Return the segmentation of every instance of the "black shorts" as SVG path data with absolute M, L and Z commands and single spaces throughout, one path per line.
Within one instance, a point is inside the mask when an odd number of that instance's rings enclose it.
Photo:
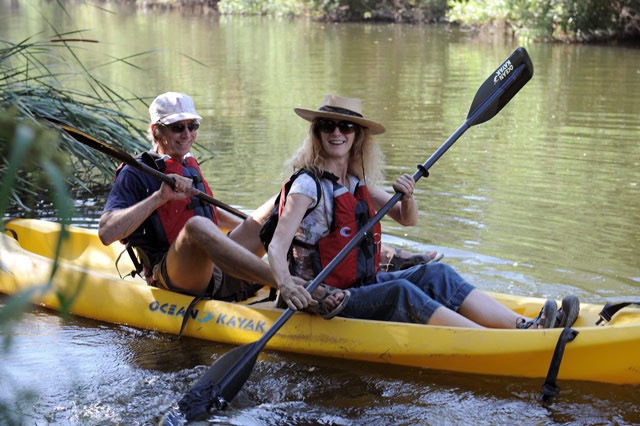
M 208 297 L 217 300 L 235 302 L 242 301 L 254 296 L 263 285 L 242 280 L 225 273 L 216 266 L 207 290 Z M 166 254 L 153 268 L 151 280 L 151 285 L 167 290 L 194 296 L 201 296 L 192 292 L 178 288 L 174 285 L 168 275 L 166 268 Z

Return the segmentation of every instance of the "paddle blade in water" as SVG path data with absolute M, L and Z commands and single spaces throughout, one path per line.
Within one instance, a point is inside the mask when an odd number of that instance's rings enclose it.
M 224 409 L 228 402 L 232 401 L 250 376 L 260 350 L 254 350 L 254 343 L 234 348 L 219 359 L 199 378 L 178 402 L 179 412 L 174 410 L 164 416 L 160 424 L 166 426 L 180 425 L 186 420 L 197 420 L 206 418 L 213 408 L 220 410 Z
M 475 125 L 487 121 L 496 115 L 533 76 L 533 66 L 527 51 L 521 47 L 515 50 L 496 70 L 483 84 L 476 93 L 467 117 L 472 119 L 470 125 Z M 498 92 L 499 96 L 491 96 Z M 473 117 L 475 113 L 479 113 L 477 117 Z

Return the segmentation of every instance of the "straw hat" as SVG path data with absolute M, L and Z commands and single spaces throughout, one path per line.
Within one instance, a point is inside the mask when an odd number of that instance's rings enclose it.
M 168 92 L 157 96 L 151 104 L 149 108 L 151 123 L 159 123 L 167 125 L 184 120 L 202 120 L 201 116 L 197 114 L 194 103 L 191 97 L 185 94 L 174 92 Z
M 314 110 L 298 108 L 294 109 L 295 113 L 304 119 L 311 122 L 318 118 L 324 118 L 348 121 L 358 124 L 369 129 L 370 133 L 374 135 L 385 133 L 385 128 L 382 124 L 364 118 L 362 112 L 362 104 L 360 99 L 342 97 L 329 94 L 324 97 L 322 105 L 318 110 Z

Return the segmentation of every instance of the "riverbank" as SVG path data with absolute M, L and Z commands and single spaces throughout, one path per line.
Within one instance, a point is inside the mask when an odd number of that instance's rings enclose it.
M 166 10 L 181 9 L 195 13 L 230 15 L 248 15 L 281 18 L 301 18 L 327 22 L 357 22 L 422 24 L 445 23 L 460 25 L 481 34 L 502 32 L 507 36 L 517 38 L 520 43 L 534 42 L 595 43 L 622 44 L 640 47 L 640 14 L 637 4 L 630 0 L 604 4 L 600 2 L 577 3 L 570 0 L 560 0 L 551 5 L 530 2 L 524 5 L 515 5 L 496 0 L 473 1 L 423 0 L 419 1 L 399 0 L 341 0 L 329 2 L 323 1 L 283 0 L 257 0 L 249 2 L 240 0 L 119 0 L 117 2 L 148 10 Z

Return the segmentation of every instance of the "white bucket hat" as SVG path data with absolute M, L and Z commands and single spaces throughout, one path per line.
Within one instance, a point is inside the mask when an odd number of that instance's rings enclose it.
M 362 112 L 362 104 L 360 99 L 342 97 L 329 94 L 325 96 L 320 108 L 316 110 L 297 108 L 293 109 L 298 115 L 306 120 L 313 122 L 316 118 L 325 118 L 349 121 L 360 125 L 369 129 L 371 134 L 375 135 L 384 133 L 386 129 L 382 124 L 364 118 Z
M 194 103 L 191 97 L 185 94 L 174 92 L 167 92 L 156 97 L 150 105 L 149 110 L 151 123 L 159 123 L 167 125 L 184 120 L 202 120 L 201 116 L 197 114 Z

